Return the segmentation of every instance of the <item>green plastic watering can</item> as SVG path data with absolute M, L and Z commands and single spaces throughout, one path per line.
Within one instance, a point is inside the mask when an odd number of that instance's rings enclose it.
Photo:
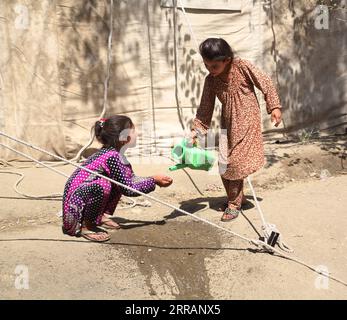
M 174 146 L 171 152 L 173 159 L 178 163 L 175 165 L 170 167 L 169 170 L 172 171 L 188 167 L 188 168 L 196 170 L 203 170 L 207 171 L 211 169 L 215 161 L 215 157 L 213 152 L 200 148 L 195 145 L 194 144 L 191 148 L 188 144 L 187 139 L 183 139 L 181 142 Z

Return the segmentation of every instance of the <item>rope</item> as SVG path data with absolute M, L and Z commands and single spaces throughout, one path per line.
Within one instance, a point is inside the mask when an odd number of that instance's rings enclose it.
M 277 243 L 282 250 L 288 252 L 293 252 L 294 250 L 284 243 L 281 235 L 277 229 L 275 225 L 267 223 L 265 220 L 264 215 L 258 202 L 257 199 L 254 189 L 252 185 L 250 177 L 247 177 L 247 180 L 253 195 L 254 200 L 256 204 L 256 207 L 260 215 L 262 222 L 262 229 L 264 236 L 265 239 L 269 239 L 270 236 L 272 232 L 276 232 L 280 234 L 278 238 Z M 199 51 L 199 46 L 197 41 L 195 35 L 188 17 L 186 13 L 185 9 L 181 0 L 178 0 L 180 6 L 189 29 L 192 38 L 198 51 Z M 176 0 L 175 2 L 175 8 L 176 6 Z
M 31 199 L 38 199 L 42 200 L 53 199 L 61 199 L 63 196 L 63 194 L 59 193 L 48 195 L 40 195 L 36 196 L 26 194 L 18 190 L 18 185 L 24 180 L 25 174 L 12 171 L 4 170 L 0 170 L 0 173 L 19 175 L 21 177 L 15 182 L 14 189 L 16 193 L 26 198 Z M 43 166 L 65 177 L 65 178 L 69 178 L 69 176 L 63 172 L 53 168 L 53 166 L 49 166 L 42 162 L 34 158 L 29 155 L 19 151 L 13 148 L 2 143 L 0 143 L 1 146 L 10 150 L 30 160 L 35 162 L 39 165 Z M 129 209 L 135 207 L 136 205 L 145 206 L 149 206 L 148 203 L 141 204 L 128 197 L 125 197 L 128 201 L 133 202 L 128 206 L 119 207 L 116 209 L 120 210 Z M 68 164 L 64 162 L 64 165 Z M 22 168 L 28 168 L 27 166 Z
M 110 0 L 110 31 L 108 39 L 107 63 L 106 76 L 104 82 L 104 90 L 103 109 L 100 118 L 103 118 L 106 112 L 107 101 L 108 95 L 108 88 L 110 76 L 111 57 L 112 49 L 113 25 L 113 0 Z M 16 193 L 24 197 L 33 199 L 37 198 L 42 200 L 47 198 L 49 199 L 58 197 L 58 194 L 47 195 L 43 196 L 37 196 L 28 195 L 23 193 L 18 190 L 18 186 L 23 180 L 25 176 L 23 173 L 19 173 L 7 171 L 2 171 L 0 172 L 18 175 L 22 177 L 14 184 L 14 189 Z M 50 167 L 46 165 L 50 161 L 40 162 L 33 158 L 27 156 L 22 153 L 18 152 L 17 153 L 37 163 L 36 167 L 38 168 L 42 166 L 47 168 L 65 165 L 68 163 L 55 162 L 50 165 Z M 77 155 L 71 160 L 74 161 L 79 162 L 81 158 L 82 153 L 91 145 L 94 140 L 95 136 L 94 132 L 91 131 L 91 137 L 87 144 L 78 151 Z M 131 205 L 119 208 L 117 209 L 127 209 L 135 207 L 138 203 L 133 199 L 126 197 L 127 200 L 131 202 Z M 62 175 L 68 178 L 68 176 L 61 172 L 53 170 L 57 173 Z M 96 11 L 94 7 L 89 4 L 90 7 L 95 11 Z M 6 164 L 14 167 L 14 166 L 6 161 Z M 17 50 L 23 54 L 18 48 L 14 48 Z M 18 167 L 18 169 L 25 168 L 23 167 Z M 62 194 L 59 196 L 62 197 Z M 11 150 L 15 152 L 17 151 Z
M 265 220 L 264 215 L 256 196 L 250 177 L 248 175 L 247 180 L 247 181 L 249 185 L 258 211 L 262 221 L 262 229 L 265 239 L 269 239 L 270 236 L 272 232 L 274 232 L 279 233 L 279 238 L 278 236 L 277 243 L 278 245 L 283 251 L 288 252 L 294 252 L 294 250 L 290 247 L 283 241 L 282 236 L 278 230 L 277 229 L 275 225 L 267 223 Z
M 189 29 L 191 35 L 195 44 L 196 48 L 199 48 L 199 45 L 196 38 L 191 25 L 187 15 L 185 9 L 181 0 L 178 0 L 180 8 L 181 8 L 185 19 Z
M 16 192 L 17 193 L 26 198 L 31 199 L 42 199 L 40 200 L 49 199 L 59 199 L 61 198 L 61 194 L 43 195 L 34 195 L 36 196 L 25 194 L 23 193 L 18 190 L 18 186 L 24 178 L 26 176 L 22 173 L 20 173 L 12 171 L 8 171 L 0 170 L 0 173 L 11 174 L 20 176 L 20 177 L 16 182 L 14 187 Z M 7 147 L 1 144 L 0 145 Z
M 179 64 L 178 58 L 179 54 L 178 55 L 177 36 L 177 0 L 174 0 L 173 17 L 173 36 L 174 52 L 175 78 L 175 97 L 178 116 L 182 129 L 185 130 L 185 126 L 182 117 L 183 119 L 183 113 L 182 108 L 180 105 L 179 93 L 177 92 L 179 91 L 178 86 L 179 77 L 178 72 L 179 72 L 179 68 L 178 64 Z
M 10 136 L 0 131 L 0 134 L 12 140 L 49 155 L 75 167 L 79 168 L 125 188 L 175 210 L 202 222 L 206 223 L 252 244 L 273 253 L 277 253 L 278 255 L 303 265 L 315 272 L 342 284 L 347 286 L 346 282 L 335 277 L 323 271 L 316 270 L 316 268 L 296 258 L 284 254 L 275 248 L 260 240 L 250 239 L 205 219 L 192 214 L 154 197 L 146 194 L 107 177 L 101 175 L 93 171 L 73 163 L 72 161 L 79 161 L 83 151 L 91 145 L 94 139 L 94 133 L 90 140 L 78 153 L 75 158 L 70 161 L 49 152 L 33 145 Z M 107 70 L 107 74 L 104 83 L 104 94 L 103 109 L 100 118 L 102 118 L 106 111 L 107 97 L 107 93 L 110 75 L 111 48 L 112 46 L 113 18 L 113 0 L 110 0 L 111 9 L 110 20 L 110 32 L 108 40 Z M 24 156 L 59 174 L 63 174 L 66 178 L 67 175 L 31 157 L 1 143 L 0 145 Z M 190 23 L 187 17 L 182 1 L 178 0 L 189 28 L 191 34 L 197 48 L 198 44 Z M 258 202 L 257 201 L 253 187 L 248 176 L 248 181 L 252 191 L 255 202 L 263 223 L 263 226 L 266 225 L 265 219 Z M 16 188 L 22 179 L 23 181 L 24 175 L 20 173 L 14 173 L 6 170 L 5 173 L 10 173 L 20 175 L 21 177 L 16 184 Z M 46 198 L 48 196 L 30 196 L 22 194 L 25 196 L 35 198 L 42 197 Z
M 14 189 L 16 193 L 26 198 L 33 199 L 42 199 L 40 200 L 49 199 L 53 199 L 62 198 L 62 194 L 40 195 L 34 195 L 36 196 L 26 194 L 18 190 L 18 187 L 20 183 L 21 183 L 25 176 L 23 173 L 13 172 L 15 171 L 0 170 L 1 173 L 17 175 L 21 177 L 15 182 Z M 69 176 L 54 168 L 45 164 L 45 163 L 35 159 L 29 155 L 21 152 L 1 143 L 0 144 L 0 145 L 29 159 L 55 172 L 68 178 Z
M 110 72 L 112 57 L 112 49 L 113 27 L 114 18 L 113 15 L 114 4 L 113 0 L 110 0 L 110 13 L 109 30 L 110 30 L 108 38 L 107 56 L 107 60 L 106 75 L 104 82 L 104 87 L 103 108 L 101 113 L 98 118 L 104 118 L 106 113 L 108 98 L 108 90 L 110 78 Z M 93 142 L 95 138 L 95 132 L 91 129 L 91 137 L 85 146 L 81 148 L 77 154 L 72 160 L 73 161 L 79 162 L 81 158 L 82 154 Z M 133 203 L 129 206 L 118 208 L 121 209 L 127 209 L 135 207 L 137 205 L 142 205 L 138 203 L 134 200 L 127 197 L 125 198 Z M 92 9 L 95 10 L 93 6 L 89 4 Z
M 15 165 L 8 161 L 3 159 L 0 159 L 0 164 L 4 167 L 9 167 L 17 169 L 32 168 L 32 166 L 19 166 Z
M 204 218 L 196 216 L 195 215 L 177 207 L 169 203 L 163 201 L 153 196 L 144 193 L 98 173 L 87 168 L 81 166 L 61 157 L 54 154 L 39 147 L 33 145 L 17 138 L 11 136 L 1 131 L 0 130 L 0 135 L 24 145 L 31 148 L 49 155 L 62 161 L 70 164 L 75 167 L 88 172 L 96 176 L 98 176 L 112 183 L 132 191 L 147 198 L 191 217 L 195 219 L 215 227 L 229 234 L 230 234 L 258 247 L 265 249 L 267 253 L 268 252 L 276 253 L 280 256 L 292 261 L 296 262 L 304 266 L 317 273 L 333 280 L 347 287 L 347 282 L 329 274 L 322 270 L 317 270 L 315 267 L 308 264 L 299 259 L 285 254 L 279 250 L 269 245 L 263 241 L 254 239 L 250 239 L 235 232 L 218 225 Z M 5 146 L 1 142 L 0 145 Z
M 104 82 L 104 88 L 103 107 L 102 111 L 99 117 L 99 118 L 103 118 L 105 116 L 108 96 L 108 90 L 110 75 L 110 70 L 112 55 L 112 47 L 113 25 L 113 0 L 110 0 L 110 28 L 109 26 L 110 31 L 108 39 L 107 63 L 106 72 L 106 76 Z M 79 162 L 82 154 L 93 142 L 95 137 L 95 134 L 93 130 L 91 130 L 91 137 L 90 139 L 84 147 L 82 147 L 75 157 L 71 160 L 74 161 Z
M 152 124 L 154 140 L 154 149 L 156 153 L 157 151 L 156 121 L 155 108 L 155 98 L 154 87 L 153 66 L 153 60 L 152 58 L 153 56 L 151 38 L 150 17 L 150 15 L 149 0 L 147 0 L 147 6 L 146 4 L 147 13 L 146 11 L 147 17 L 147 25 L 148 47 L 149 60 L 150 82 L 151 102 Z
M 112 183 L 132 191 L 133 192 L 148 198 L 163 205 L 187 215 L 191 216 L 196 219 L 200 220 L 215 226 L 240 238 L 249 242 L 254 241 L 227 229 L 205 219 L 200 217 L 195 216 L 187 211 L 183 210 L 163 201 L 152 196 L 144 193 L 129 186 L 125 185 L 106 176 L 100 174 L 87 168 L 81 166 L 71 161 L 38 147 L 24 141 L 8 135 L 0 130 L 0 135 L 10 139 L 33 149 L 44 153 L 67 163 L 75 167 L 88 172 L 94 175 L 102 178 Z M 0 144 L 1 146 L 5 146 L 1 143 Z

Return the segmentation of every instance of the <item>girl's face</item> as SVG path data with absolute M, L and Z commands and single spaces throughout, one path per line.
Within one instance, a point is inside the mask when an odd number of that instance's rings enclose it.
M 136 131 L 135 126 L 134 126 L 130 129 L 129 130 L 127 142 L 126 144 L 128 148 L 131 148 L 136 146 L 137 139 L 137 135 L 138 135 Z
M 219 75 L 224 71 L 226 67 L 230 62 L 230 58 L 227 58 L 227 59 L 219 61 L 215 61 L 206 59 L 203 59 L 205 66 L 212 76 L 215 77 Z
M 119 141 L 118 146 L 118 148 L 125 150 L 128 148 L 131 148 L 136 146 L 137 134 L 134 124 L 131 128 L 127 129 L 125 129 L 121 132 Z

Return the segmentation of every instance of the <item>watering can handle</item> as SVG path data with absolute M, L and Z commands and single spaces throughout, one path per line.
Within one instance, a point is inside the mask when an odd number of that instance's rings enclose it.
M 186 144 L 192 144 L 193 147 L 197 147 L 198 146 L 197 137 L 191 138 L 193 137 L 188 137 L 190 138 L 186 138 L 185 141 Z
M 194 143 L 191 144 L 195 147 L 197 147 L 197 142 L 198 132 L 194 130 L 191 130 L 191 131 L 190 135 L 188 139 Z

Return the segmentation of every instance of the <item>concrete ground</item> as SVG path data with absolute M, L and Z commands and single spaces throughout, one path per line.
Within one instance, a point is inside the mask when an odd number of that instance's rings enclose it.
M 123 228 L 113 232 L 111 240 L 105 244 L 91 243 L 84 239 L 63 235 L 61 231 L 61 219 L 56 215 L 61 209 L 61 201 L 33 200 L 23 199 L 13 191 L 13 185 L 18 177 L 5 173 L 0 173 L 0 289 L 0 299 L 347 299 L 347 286 L 327 279 L 299 264 L 272 254 L 256 252 L 254 246 L 214 227 L 151 201 L 150 208 L 139 205 L 129 209 L 116 210 L 115 219 Z M 318 268 L 324 268 L 337 277 L 347 281 L 347 235 L 347 179 L 342 158 L 328 146 L 313 142 L 306 144 L 266 144 L 266 150 L 268 162 L 266 167 L 253 176 L 254 185 L 267 221 L 276 225 L 283 235 L 285 242 L 295 249 L 293 255 Z M 184 171 L 168 172 L 169 163 L 157 158 L 144 161 L 130 157 L 137 175 L 150 175 L 165 172 L 173 177 L 175 183 L 169 188 L 156 190 L 152 195 L 249 238 L 257 239 L 261 228 L 261 223 L 247 184 L 245 190 L 251 204 L 237 220 L 226 224 L 220 221 L 221 213 L 215 209 L 226 200 L 218 174 L 199 171 L 187 171 L 203 195 L 200 195 Z M 46 169 L 28 168 L 14 170 L 25 174 L 25 179 L 19 186 L 20 191 L 36 195 L 62 192 L 66 179 Z M 56 168 L 69 174 L 74 170 L 70 165 Z M 143 203 L 143 198 L 135 198 L 139 204 Z M 1 171 L 13 171 L 8 166 Z M 27 281 L 22 280 L 27 271 Z

